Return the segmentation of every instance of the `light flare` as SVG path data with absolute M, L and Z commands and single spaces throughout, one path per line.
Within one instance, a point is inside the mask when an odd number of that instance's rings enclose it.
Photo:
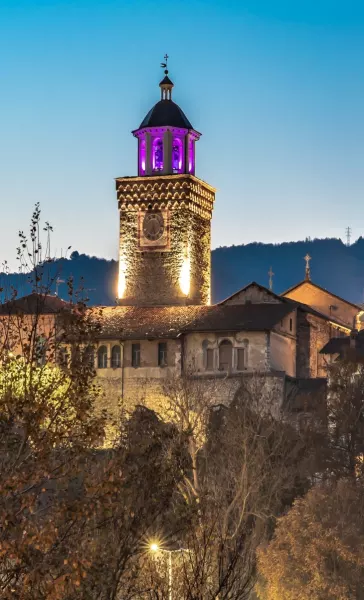
M 119 269 L 118 290 L 118 298 L 121 299 L 125 296 L 124 295 L 126 287 L 126 275 L 127 267 L 125 258 L 122 256 L 120 256 L 119 261 Z
M 188 248 L 184 257 L 180 273 L 179 282 L 182 293 L 186 296 L 188 296 L 190 289 L 190 270 L 191 266 L 190 261 L 190 253 Z

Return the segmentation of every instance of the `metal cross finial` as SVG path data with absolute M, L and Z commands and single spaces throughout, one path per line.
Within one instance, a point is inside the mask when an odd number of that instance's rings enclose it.
M 307 253 L 304 259 L 306 262 L 306 279 L 309 280 L 310 280 L 310 262 L 312 259 L 312 257 Z
M 273 280 L 274 272 L 272 271 L 272 267 L 271 265 L 269 272 L 268 270 L 269 280 L 269 288 L 272 292 L 273 288 Z
M 161 68 L 165 69 L 165 74 L 168 74 L 168 61 L 169 57 L 167 53 L 166 53 L 164 57 L 165 62 L 162 62 L 161 64 Z

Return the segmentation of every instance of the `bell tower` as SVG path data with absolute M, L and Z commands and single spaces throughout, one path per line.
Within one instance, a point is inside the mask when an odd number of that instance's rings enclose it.
M 195 176 L 195 145 L 201 135 L 196 131 L 179 106 L 172 100 L 173 84 L 168 75 L 167 64 L 163 63 L 165 70 L 163 79 L 160 83 L 161 99 L 148 113 L 138 128 L 132 132 L 138 143 L 138 176 L 116 178 L 116 184 L 120 221 L 118 302 L 123 305 L 148 306 L 206 304 L 210 303 L 211 251 L 211 219 L 216 190 Z

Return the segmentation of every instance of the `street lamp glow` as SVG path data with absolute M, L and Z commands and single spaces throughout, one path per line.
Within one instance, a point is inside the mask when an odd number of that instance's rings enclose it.
M 159 549 L 159 544 L 155 542 L 154 542 L 150 544 L 150 550 L 153 552 L 157 552 Z

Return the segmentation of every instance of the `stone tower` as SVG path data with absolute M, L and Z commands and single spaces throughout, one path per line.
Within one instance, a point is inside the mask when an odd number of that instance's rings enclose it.
M 138 129 L 132 132 L 138 141 L 138 176 L 116 178 L 117 197 L 120 214 L 120 236 L 118 300 L 120 304 L 142 306 L 206 304 L 210 302 L 211 251 L 210 247 L 212 210 L 215 196 L 215 189 L 195 176 L 195 144 L 202 135 L 195 130 L 181 109 L 172 99 L 173 84 L 166 69 L 164 79 L 160 82 L 161 99 L 148 113 Z

